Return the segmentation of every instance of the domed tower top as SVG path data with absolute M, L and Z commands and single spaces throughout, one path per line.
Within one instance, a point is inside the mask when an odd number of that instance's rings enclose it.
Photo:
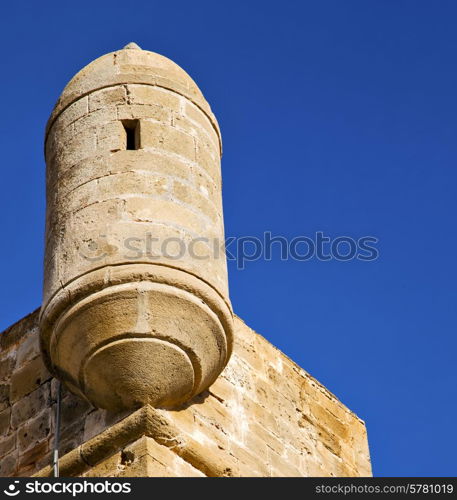
M 48 121 L 46 129 L 47 133 L 55 120 L 63 110 L 80 98 L 94 91 L 112 86 L 124 84 L 147 84 L 171 90 L 187 98 L 197 106 L 207 115 L 216 131 L 220 142 L 221 137 L 217 121 L 202 93 L 191 77 L 178 65 L 166 57 L 159 54 L 141 49 L 136 43 L 130 42 L 123 49 L 103 55 L 90 63 L 77 73 L 65 87 L 54 108 Z

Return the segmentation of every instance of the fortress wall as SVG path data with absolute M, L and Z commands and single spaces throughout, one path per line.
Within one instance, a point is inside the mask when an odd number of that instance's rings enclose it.
M 61 457 L 61 474 L 65 476 L 269 476 L 370 476 L 371 470 L 365 424 L 312 377 L 236 317 L 234 352 L 229 363 L 221 375 L 209 389 L 178 410 L 155 409 L 149 406 L 133 411 L 114 413 L 95 409 L 88 403 L 64 389 L 62 394 Z M 54 421 L 57 381 L 51 377 L 43 363 L 39 347 L 37 310 L 0 334 L 0 476 L 14 476 L 49 475 L 55 427 Z

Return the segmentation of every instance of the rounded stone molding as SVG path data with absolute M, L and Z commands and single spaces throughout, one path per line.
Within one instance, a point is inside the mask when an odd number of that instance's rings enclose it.
M 216 119 L 199 88 L 189 75 L 178 65 L 166 57 L 154 52 L 143 50 L 132 42 L 121 50 L 106 54 L 94 60 L 77 73 L 66 86 L 58 100 L 51 114 L 46 127 L 46 135 L 56 119 L 66 108 L 79 99 L 95 91 L 125 84 L 141 84 L 164 88 L 183 96 L 193 103 L 205 113 L 215 129 L 221 142 L 220 130 Z

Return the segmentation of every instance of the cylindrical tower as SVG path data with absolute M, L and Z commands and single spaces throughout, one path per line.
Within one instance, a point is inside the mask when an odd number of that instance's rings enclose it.
M 48 122 L 45 147 L 47 170 L 47 206 L 44 293 L 40 319 L 42 347 L 49 367 L 72 391 L 86 398 L 98 407 L 114 410 L 149 404 L 162 407 L 177 406 L 210 386 L 228 361 L 232 342 L 232 313 L 228 293 L 222 212 L 220 167 L 221 139 L 217 122 L 201 92 L 188 74 L 167 58 L 130 44 L 123 49 L 100 57 L 81 70 L 67 85 L 57 103 Z

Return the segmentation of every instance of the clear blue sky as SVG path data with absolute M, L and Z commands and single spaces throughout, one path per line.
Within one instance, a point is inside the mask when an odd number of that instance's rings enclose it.
M 376 262 L 283 262 L 278 258 L 248 264 L 243 272 L 230 265 L 230 289 L 235 312 L 324 384 L 367 423 L 374 473 L 380 476 L 456 475 L 456 422 L 456 211 L 457 149 L 457 3 L 453 1 L 387 0 L 288 1 L 110 1 L 8 2 L 2 5 L 0 39 L 2 48 L 1 111 L 0 133 L 2 148 L 1 184 L 2 272 L 0 291 L 0 331 L 40 305 L 45 201 L 44 190 L 43 129 L 48 116 L 63 87 L 76 71 L 101 54 L 118 49 L 133 40 L 144 48 L 164 54 L 188 70 L 203 91 L 220 122 L 224 143 L 223 171 L 226 235 L 261 235 L 265 230 L 290 237 L 322 231 L 331 235 L 378 236 L 380 257 Z

